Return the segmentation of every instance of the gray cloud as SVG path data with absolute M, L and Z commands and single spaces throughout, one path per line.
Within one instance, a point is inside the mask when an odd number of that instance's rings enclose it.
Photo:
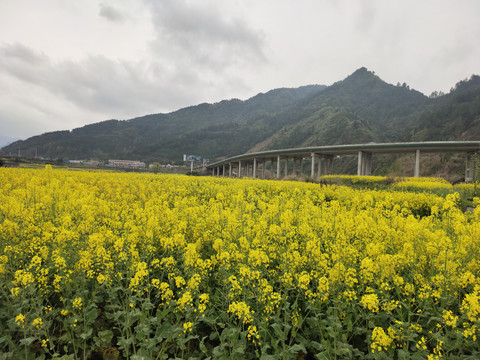
M 21 101 L 5 98 L 6 104 L 0 100 L 0 119 L 5 118 L 2 126 L 6 129 L 22 128 L 23 123 L 31 123 L 30 129 L 23 128 L 21 133 L 27 130 L 41 132 L 49 131 L 49 125 L 55 129 L 67 129 L 79 126 L 78 119 L 85 123 L 95 122 L 111 118 L 126 119 L 149 113 L 166 112 L 201 102 L 209 95 L 221 101 L 224 91 L 242 89 L 244 85 L 239 80 L 227 85 L 228 80 L 218 80 L 214 86 L 199 75 L 196 69 L 188 68 L 173 68 L 168 62 L 156 61 L 141 61 L 114 60 L 101 56 L 89 56 L 80 61 L 66 60 L 53 60 L 46 55 L 17 42 L 0 46 L 0 75 L 6 79 L 3 83 L 16 82 L 16 88 L 28 88 L 30 92 L 29 97 Z M 22 134 L 18 132 L 9 131 L 16 136 Z M 23 109 L 15 113 L 14 108 Z
M 121 23 L 125 21 L 126 17 L 122 12 L 111 6 L 103 3 L 101 3 L 100 6 L 100 10 L 99 15 L 113 22 L 117 22 Z
M 36 52 L 32 49 L 19 43 L 14 44 L 7 44 L 0 47 L 0 63 L 2 70 L 11 74 L 11 75 L 24 81 L 36 83 L 41 83 L 43 77 L 42 70 L 48 63 L 48 58 L 44 53 Z
M 182 99 L 176 100 L 171 96 L 158 97 L 159 93 L 172 93 L 167 90 L 172 89 L 171 78 L 164 82 L 158 77 L 159 72 L 155 70 L 155 66 L 147 63 L 112 60 L 102 56 L 90 56 L 81 61 L 64 60 L 54 61 L 43 54 L 21 44 L 0 46 L 0 63 L 2 70 L 11 77 L 34 86 L 42 88 L 52 94 L 62 97 L 77 107 L 99 112 L 112 114 L 119 113 L 118 109 L 126 109 L 125 112 L 129 114 L 135 113 L 140 114 L 149 109 L 166 107 L 176 102 L 182 103 Z
M 182 0 L 167 0 L 159 2 L 147 2 L 152 11 L 152 20 L 155 31 L 155 39 L 151 44 L 154 52 L 164 58 L 170 58 L 177 67 L 188 68 L 193 68 L 200 72 L 207 71 L 208 75 L 214 75 L 218 76 L 227 72 L 231 67 L 253 63 L 263 64 L 266 60 L 264 53 L 265 37 L 261 31 L 253 29 L 242 18 L 233 16 L 226 12 L 222 12 L 222 8 L 203 3 L 189 2 Z

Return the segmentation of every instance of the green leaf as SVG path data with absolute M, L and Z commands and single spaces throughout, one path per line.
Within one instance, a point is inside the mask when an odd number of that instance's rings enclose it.
M 120 348 L 125 349 L 130 346 L 133 342 L 134 338 L 132 337 L 134 336 L 127 338 L 119 338 L 117 344 Z
M 89 310 L 88 310 L 86 314 L 85 319 L 88 325 L 89 324 L 90 324 L 94 322 L 94 321 L 98 316 L 98 312 L 96 307 L 94 307 Z
M 148 337 L 151 331 L 150 327 L 146 324 L 142 324 L 142 323 L 135 327 L 135 336 L 137 340 L 142 340 Z
M 228 339 L 232 341 L 236 339 L 237 338 L 240 331 L 240 329 L 235 327 L 231 327 L 229 328 L 225 328 L 222 332 L 220 339 L 222 342 Z
M 352 317 L 351 313 L 350 315 L 349 313 L 343 322 L 347 327 L 347 331 L 349 334 L 352 330 L 353 328 Z
M 404 349 L 399 349 L 397 352 L 398 360 L 406 360 L 410 359 L 409 353 L 403 350 Z
M 296 344 L 292 346 L 288 349 L 289 354 L 290 353 L 295 354 L 301 351 L 306 354 L 307 352 L 307 351 L 303 344 Z
M 146 360 L 147 358 L 145 356 L 141 355 L 132 355 L 131 358 L 133 360 Z
M 105 330 L 103 331 L 99 331 L 97 335 L 100 340 L 105 343 L 110 344 L 113 337 L 113 332 L 110 330 Z
M 278 357 L 273 355 L 266 354 L 262 354 L 262 357 L 261 355 L 260 360 L 278 360 Z
M 327 330 L 328 335 L 333 338 L 337 337 L 336 336 L 336 334 L 334 328 L 330 326 L 328 326 L 326 330 Z
M 325 350 L 325 346 L 319 343 L 320 342 L 313 341 L 309 341 L 308 345 L 314 349 L 318 351 Z
M 276 334 L 281 340 L 285 340 L 286 338 L 286 333 L 287 335 L 291 328 L 291 326 L 287 324 L 285 324 L 283 328 L 277 323 L 275 323 L 270 326 L 274 329 L 275 336 Z
M 122 311 L 117 311 L 113 314 L 113 318 L 116 322 L 117 321 L 122 317 L 124 316 L 124 312 Z
M 225 344 L 223 343 L 218 346 L 215 347 L 212 351 L 212 355 L 213 355 L 215 359 L 224 360 L 224 359 L 227 360 L 230 358 L 226 355 L 225 348 Z
M 209 337 L 209 340 L 214 340 L 218 338 L 218 333 L 216 331 L 212 331 Z
M 28 346 L 32 344 L 36 339 L 36 337 L 30 337 L 20 340 L 20 344 L 26 346 Z
M 205 354 L 207 354 L 207 350 L 208 351 L 206 346 L 205 346 L 204 342 L 207 337 L 206 336 L 202 338 L 199 344 L 200 351 Z
M 85 340 L 89 338 L 92 334 L 93 330 L 93 328 L 89 328 L 86 332 L 80 334 L 79 337 Z
M 245 352 L 245 348 L 242 346 L 238 346 L 233 349 L 232 355 L 243 355 Z
M 316 359 L 321 360 L 329 360 L 330 358 L 329 353 L 328 355 L 328 351 L 323 351 L 321 352 L 316 354 L 315 357 Z

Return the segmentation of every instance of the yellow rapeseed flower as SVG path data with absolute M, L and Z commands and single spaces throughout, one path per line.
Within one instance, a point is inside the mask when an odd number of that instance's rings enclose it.
M 25 317 L 24 315 L 20 313 L 20 314 L 15 317 L 15 321 L 18 326 L 24 327 Z

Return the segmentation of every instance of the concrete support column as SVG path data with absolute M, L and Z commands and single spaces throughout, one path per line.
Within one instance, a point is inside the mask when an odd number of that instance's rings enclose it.
M 414 177 L 419 177 L 420 173 L 420 150 L 416 150 L 415 157 L 415 164 L 414 173 Z
M 279 155 L 277 157 L 277 179 L 280 179 L 280 165 L 281 159 Z
M 327 156 L 325 159 L 324 175 L 327 175 L 333 173 L 333 156 Z
M 241 159 L 238 163 L 238 175 L 237 175 L 240 179 L 242 176 L 242 164 Z
M 223 168 L 222 177 L 225 177 L 226 169 L 226 167 L 224 163 Z
M 303 172 L 304 162 L 304 158 L 302 157 L 300 161 L 300 176 L 303 177 Z
M 229 177 L 232 177 L 232 163 L 229 163 Z
M 357 175 L 360 176 L 362 175 L 362 168 L 363 162 L 362 160 L 363 156 L 363 152 L 359 150 L 358 155 L 357 171 Z
M 473 179 L 473 175 L 471 163 L 472 154 L 471 153 L 467 153 L 466 155 L 465 170 L 465 182 L 471 182 Z
M 370 153 L 365 153 L 364 162 L 364 175 L 368 176 L 371 175 L 372 161 L 372 154 Z
M 288 157 L 286 157 L 285 160 L 285 177 L 289 176 L 288 175 Z
M 294 157 L 293 160 L 293 176 L 295 176 L 296 178 L 297 174 L 297 158 Z
M 262 165 L 261 178 L 263 179 L 265 178 L 265 174 L 266 160 L 264 159 L 263 158 Z
M 466 159 L 465 176 L 465 182 L 472 182 L 477 180 L 479 173 L 478 175 L 479 170 L 477 166 L 478 157 L 480 153 L 479 153 L 469 152 L 471 153 L 467 153 Z
M 315 164 L 317 157 L 318 156 L 314 153 L 311 153 L 311 178 L 313 179 L 315 175 Z
M 248 179 L 249 175 L 250 165 L 247 161 L 245 165 L 245 170 L 246 176 Z
M 220 166 L 217 166 L 217 173 L 216 171 L 217 177 L 220 175 Z
M 324 155 L 320 157 L 318 163 L 318 176 L 319 178 L 324 175 L 325 175 L 326 162 L 326 158 Z
M 257 164 L 257 160 L 255 157 L 253 160 L 253 173 L 252 175 L 254 180 L 256 178 Z
M 358 158 L 357 175 L 362 176 L 366 175 L 370 175 L 371 173 L 372 154 L 361 151 L 359 151 L 358 154 Z

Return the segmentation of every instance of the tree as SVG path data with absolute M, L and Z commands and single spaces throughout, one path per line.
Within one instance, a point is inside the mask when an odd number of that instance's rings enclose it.
M 158 173 L 159 172 L 161 168 L 161 164 L 157 162 L 154 162 L 151 166 L 151 168 L 154 173 Z

